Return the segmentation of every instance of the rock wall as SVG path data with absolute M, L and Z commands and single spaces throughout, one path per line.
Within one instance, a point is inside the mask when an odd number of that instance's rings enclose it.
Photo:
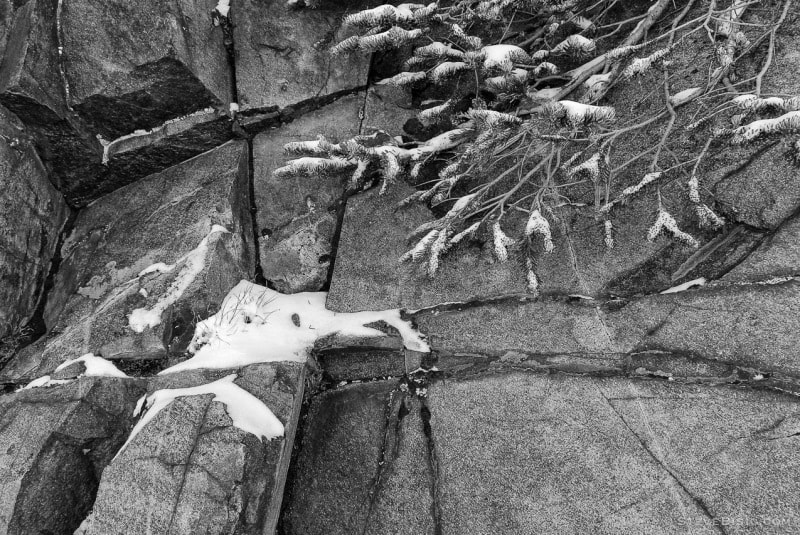
M 423 184 L 354 188 L 346 176 L 275 177 L 287 143 L 324 136 L 332 142 L 385 130 L 404 143 L 433 134 L 416 119 L 419 106 L 440 96 L 424 91 L 404 91 L 373 83 L 397 67 L 396 56 L 329 56 L 342 15 L 374 4 L 323 2 L 313 10 L 274 1 L 233 0 L 229 19 L 212 16 L 216 1 L 0 0 L 0 386 L 0 533 L 458 534 L 467 533 L 795 533 L 800 529 L 796 443 L 798 435 L 800 273 L 797 174 L 772 145 L 710 154 L 703 168 L 707 185 L 730 224 L 693 251 L 665 240 L 645 241 L 653 206 L 636 198 L 615 213 L 615 250 L 605 248 L 601 226 L 579 206 L 561 205 L 553 232 L 556 253 L 539 259 L 540 296 L 527 292 L 523 256 L 498 263 L 486 236 L 459 244 L 444 258 L 437 278 L 397 260 L 410 246 L 408 232 L 440 215 L 441 208 L 397 204 Z M 372 325 L 387 336 L 318 338 L 309 362 L 271 362 L 161 374 L 166 368 L 184 361 L 197 324 L 216 313 L 229 290 L 243 278 L 285 293 L 327 291 L 327 309 L 342 313 L 396 308 L 428 338 L 428 354 L 405 349 L 396 329 L 381 322 Z M 274 413 L 285 432 L 272 440 L 245 431 L 221 396 L 185 392 L 224 379 Z M 792 28 L 774 50 L 778 74 L 764 78 L 765 93 L 798 93 Z M 607 97 L 627 114 L 661 93 L 638 82 Z M 92 353 L 125 372 L 95 377 L 88 361 L 64 362 Z M 160 398 L 176 390 L 184 392 L 148 420 Z M 666 199 L 683 195 L 683 185 L 671 181 L 661 191 Z M 628 149 L 632 154 L 661 134 L 654 128 Z M 522 230 L 524 216 L 509 215 L 508 229 Z

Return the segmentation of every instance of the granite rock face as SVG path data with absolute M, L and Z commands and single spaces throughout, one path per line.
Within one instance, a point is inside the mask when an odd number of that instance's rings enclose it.
M 253 238 L 249 197 L 246 143 L 231 142 L 216 149 L 108 195 L 81 212 L 62 250 L 63 261 L 48 300 L 45 315 L 49 336 L 17 356 L 2 372 L 8 378 L 32 378 L 48 373 L 60 362 L 90 352 L 112 359 L 163 359 L 169 351 L 182 351 L 192 336 L 194 322 L 213 313 L 229 290 L 240 280 L 252 276 L 254 263 Z M 153 311 L 152 325 L 135 331 L 128 318 L 136 309 Z
M 149 130 L 171 119 L 192 113 L 210 106 L 226 106 L 232 99 L 231 74 L 221 28 L 212 26 L 210 15 L 216 4 L 213 0 L 195 2 L 180 0 L 161 2 L 79 0 L 65 3 L 60 16 L 64 70 L 69 89 L 69 104 L 100 136 L 109 141 L 137 130 Z
M 52 0 L 37 0 L 8 6 L 7 42 L 0 65 L 0 102 L 20 117 L 34 134 L 40 155 L 52 174 L 51 180 L 66 196 L 69 203 L 79 207 L 107 192 L 208 149 L 209 135 L 216 146 L 230 137 L 230 130 L 209 125 L 219 118 L 214 108 L 227 110 L 232 91 L 231 73 L 220 29 L 211 26 L 210 14 L 215 2 L 103 2 L 85 1 L 62 3 Z M 164 124 L 200 112 L 202 121 L 194 117 L 180 127 L 165 128 Z M 138 143 L 121 143 L 109 150 L 106 146 L 115 139 L 133 135 Z M 179 137 L 167 143 L 162 140 L 168 133 Z M 155 128 L 155 135 L 142 135 Z
M 363 87 L 366 83 L 369 64 L 369 54 L 343 54 L 333 58 L 328 49 L 341 38 L 337 22 L 347 12 L 367 7 L 365 2 L 343 5 L 336 2 L 322 1 L 316 9 L 294 9 L 283 0 L 244 0 L 233 6 L 233 16 L 235 21 L 234 36 L 237 58 L 237 89 L 241 109 L 283 108 L 311 99 Z
M 789 533 L 799 525 L 794 510 L 796 460 L 790 460 L 797 406 L 791 397 L 755 391 L 581 378 L 512 375 L 438 385 L 430 389 L 431 433 L 435 437 L 442 533 L 538 532 L 547 533 L 688 533 L 725 529 L 725 533 L 752 533 L 754 529 L 772 533 Z M 783 496 L 779 501 L 766 496 Z
M 213 394 L 178 398 L 167 406 L 136 435 L 103 472 L 92 512 L 76 532 L 81 534 L 186 533 L 273 533 L 276 522 L 296 423 L 303 395 L 303 365 L 294 362 L 251 366 L 234 372 L 238 375 L 235 383 L 267 405 L 286 428 L 286 437 L 265 441 L 234 427 L 224 405 L 213 400 Z M 162 376 L 149 382 L 148 394 L 161 389 L 190 387 L 208 383 L 226 375 L 232 371 L 196 372 Z
M 49 182 L 46 171 L 34 149 L 27 132 L 15 116 L 0 106 L 0 339 L 20 328 L 32 315 L 43 290 L 44 281 L 57 246 L 59 235 L 67 219 L 68 210 L 62 197 Z
M 1 532 L 11 534 L 47 533 L 62 534 L 72 533 L 92 507 L 100 475 L 123 443 L 133 424 L 132 414 L 137 399 L 144 391 L 142 383 L 126 379 L 82 378 L 61 386 L 26 390 L 0 397 L 0 528 Z
M 303 435 L 304 443 L 296 462 L 292 484 L 287 490 L 290 497 L 282 518 L 282 528 L 285 533 L 310 535 L 314 534 L 362 532 L 369 516 L 386 436 L 395 430 L 387 423 L 399 409 L 397 384 L 393 382 L 379 382 L 367 385 L 346 387 L 340 390 L 330 391 L 315 397 L 309 410 Z
M 332 247 L 337 225 L 337 213 L 343 198 L 345 186 L 341 179 L 327 176 L 277 178 L 271 173 L 283 165 L 287 158 L 283 148 L 286 143 L 308 140 L 309 132 L 324 136 L 332 142 L 343 141 L 359 133 L 359 113 L 364 101 L 363 95 L 345 96 L 334 103 L 307 114 L 277 129 L 266 131 L 256 136 L 253 141 L 254 188 L 257 217 L 261 266 L 265 277 L 276 289 L 284 293 L 294 293 L 300 291 L 319 291 L 326 282 L 329 267 L 332 261 Z

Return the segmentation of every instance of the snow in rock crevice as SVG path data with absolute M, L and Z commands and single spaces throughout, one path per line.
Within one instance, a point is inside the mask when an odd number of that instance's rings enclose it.
M 132 311 L 129 317 L 129 326 L 135 332 L 140 333 L 149 328 L 155 327 L 161 323 L 161 316 L 168 307 L 176 302 L 191 285 L 194 280 L 204 269 L 209 248 L 209 242 L 212 236 L 219 233 L 230 233 L 227 229 L 220 225 L 213 225 L 210 231 L 201 241 L 196 248 L 192 250 L 170 265 L 160 262 L 147 267 L 139 273 L 139 277 L 155 272 L 166 273 L 174 271 L 177 266 L 182 265 L 180 270 L 166 292 L 156 303 L 152 308 L 138 308 Z
M 430 348 L 425 339 L 409 322 L 402 319 L 399 309 L 345 313 L 331 312 L 325 308 L 327 292 L 307 292 L 288 295 L 242 280 L 226 297 L 219 312 L 198 324 L 189 349 L 194 357 L 160 372 L 164 374 L 199 368 L 223 369 L 239 367 L 262 362 L 283 361 L 306 361 L 317 339 L 329 335 L 336 334 L 346 337 L 385 337 L 383 332 L 364 325 L 382 321 L 395 328 L 400 334 L 407 349 L 429 353 Z

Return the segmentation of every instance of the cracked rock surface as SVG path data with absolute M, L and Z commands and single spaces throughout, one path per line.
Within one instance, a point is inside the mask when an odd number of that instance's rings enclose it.
M 223 404 L 214 401 L 211 394 L 178 398 L 159 413 L 128 445 L 113 461 L 103 473 L 92 512 L 76 532 L 83 534 L 129 533 L 230 533 L 253 534 L 273 531 L 276 516 L 270 513 L 278 510 L 294 432 L 293 425 L 302 402 L 303 364 L 281 363 L 272 365 L 255 365 L 239 370 L 236 383 L 266 404 L 286 427 L 286 438 L 264 441 L 233 426 Z M 148 393 L 164 388 L 185 388 L 209 383 L 229 372 L 194 372 L 163 376 L 149 382 Z
M 56 388 L 28 390 L 0 397 L 0 531 L 10 535 L 36 533 L 72 533 L 92 507 L 100 475 L 124 441 L 133 424 L 132 412 L 138 397 L 145 392 L 142 383 L 127 380 L 100 378 L 84 378 Z
M 48 273 L 51 259 L 56 251 L 59 233 L 66 222 L 68 210 L 64 200 L 48 180 L 46 171 L 34 149 L 28 133 L 19 120 L 4 108 L 0 107 L 0 338 L 17 330 L 30 318 L 43 292 L 44 280 Z
M 250 218 L 246 143 L 239 141 L 230 143 L 108 195 L 81 212 L 62 249 L 63 261 L 48 300 L 45 317 L 50 334 L 12 359 L 2 372 L 3 377 L 14 380 L 31 379 L 49 373 L 63 361 L 90 352 L 112 359 L 164 359 L 169 352 L 182 344 L 184 349 L 192 335 L 194 322 L 213 313 L 232 286 L 253 271 L 252 228 Z M 154 309 L 163 308 L 160 323 L 136 333 L 129 325 L 129 315 L 136 309 Z M 156 264 L 175 267 L 138 276 L 140 272 Z M 230 232 L 211 232 L 214 225 L 220 225 Z M 178 296 L 173 290 L 185 281 L 185 288 Z M 206 249 L 193 253 L 205 239 Z M 199 254 L 198 258 L 184 259 L 187 254 Z

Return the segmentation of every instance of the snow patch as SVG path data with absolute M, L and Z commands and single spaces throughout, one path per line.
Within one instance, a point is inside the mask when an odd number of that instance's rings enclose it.
M 140 398 L 132 415 L 138 416 L 143 410 L 147 411 L 134 427 L 125 443 L 116 455 L 115 459 L 121 454 L 143 428 L 162 410 L 169 406 L 176 398 L 208 394 L 215 394 L 213 400 L 224 404 L 234 426 L 259 438 L 270 440 L 283 436 L 284 426 L 267 406 L 257 398 L 234 383 L 238 375 L 232 374 L 214 382 L 190 388 L 156 390 L 153 394 Z
M 694 287 L 703 286 L 707 283 L 706 279 L 701 277 L 670 288 L 661 292 L 661 294 L 669 294 L 682 292 Z
M 20 388 L 16 390 L 17 392 L 34 388 L 47 387 L 61 385 L 69 383 L 73 381 L 73 379 L 63 379 L 59 380 L 55 379 L 51 379 L 51 375 L 46 375 L 32 381 L 25 386 Z
M 164 374 L 199 368 L 233 368 L 261 362 L 282 361 L 305 361 L 318 338 L 337 333 L 344 336 L 361 337 L 385 336 L 384 332 L 364 326 L 381 320 L 398 330 L 406 348 L 421 352 L 429 352 L 430 348 L 421 334 L 412 328 L 410 323 L 401 318 L 399 309 L 350 313 L 337 313 L 325 309 L 327 292 L 308 292 L 286 295 L 243 280 L 232 289 L 223 301 L 220 311 L 197 325 L 189 350 L 195 356 L 159 373 Z
M 230 0 L 220 0 L 217 4 L 215 9 L 221 16 L 226 17 L 228 16 L 230 8 Z
M 164 273 L 173 271 L 177 265 L 183 264 L 182 268 L 168 289 L 165 295 L 150 309 L 140 308 L 133 310 L 129 316 L 129 325 L 134 332 L 141 333 L 147 328 L 151 328 L 161 323 L 161 315 L 167 308 L 178 300 L 204 268 L 208 250 L 209 238 L 216 233 L 226 233 L 230 231 L 219 225 L 214 225 L 210 231 L 203 239 L 197 247 L 179 259 L 175 264 L 169 265 L 162 263 L 153 264 L 139 273 L 139 277 L 154 272 Z
M 81 376 L 99 376 L 110 377 L 129 378 L 126 374 L 118 369 L 114 364 L 107 360 L 91 353 L 89 353 L 74 359 L 68 360 L 58 366 L 55 370 L 56 372 L 66 368 L 74 363 L 81 362 L 84 364 L 85 370 Z

